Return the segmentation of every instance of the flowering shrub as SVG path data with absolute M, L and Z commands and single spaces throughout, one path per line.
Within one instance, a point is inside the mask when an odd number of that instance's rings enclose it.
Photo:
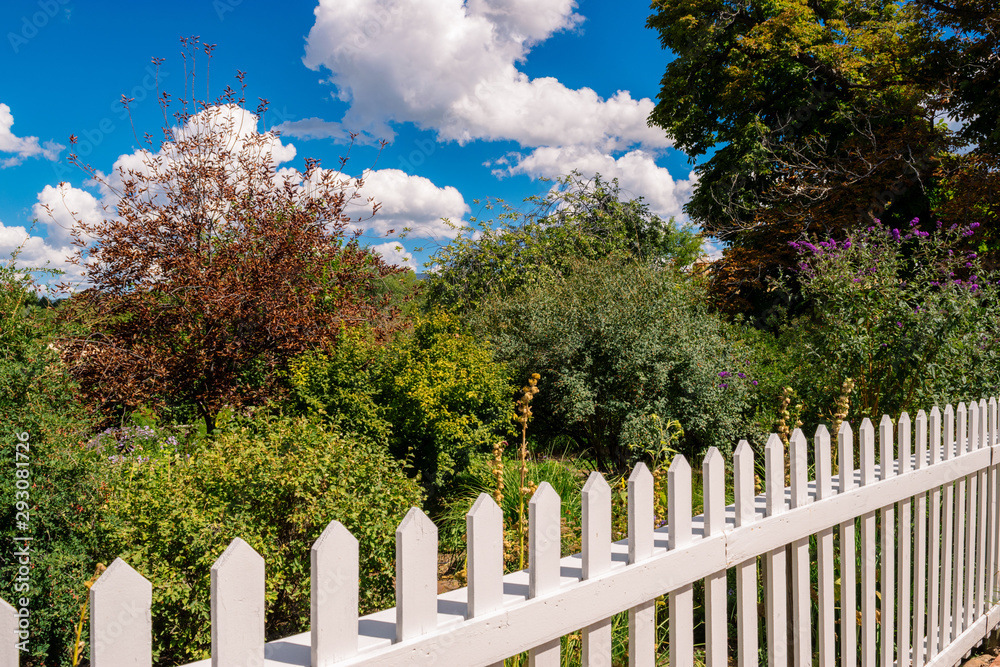
M 178 440 L 173 436 L 165 436 L 157 433 L 151 426 L 130 426 L 132 427 L 108 428 L 96 436 L 86 445 L 90 448 L 105 453 L 110 453 L 107 458 L 114 463 L 119 463 L 129 459 L 142 463 L 161 456 L 175 454 L 178 450 Z
M 937 224 L 935 231 L 924 231 L 915 218 L 906 229 L 892 229 L 877 223 L 844 240 L 808 240 L 792 244 L 799 254 L 798 272 L 801 288 L 809 308 L 806 315 L 793 321 L 782 334 L 787 346 L 794 350 L 793 363 L 801 368 L 797 378 L 799 392 L 819 419 L 827 415 L 819 409 L 832 407 L 846 377 L 855 379 L 855 417 L 912 412 L 936 402 L 967 400 L 992 390 L 998 365 L 998 275 L 985 269 L 968 242 L 976 234 L 977 222 L 967 226 Z

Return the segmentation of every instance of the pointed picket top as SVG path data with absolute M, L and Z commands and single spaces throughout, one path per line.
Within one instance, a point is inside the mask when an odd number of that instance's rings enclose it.
M 116 558 L 91 587 L 89 592 L 90 608 L 90 632 L 91 662 L 95 667 L 125 665 L 147 666 L 152 664 L 152 621 L 151 614 L 152 584 L 120 558 Z
M 968 410 L 968 438 L 967 451 L 975 451 L 981 447 L 980 438 L 979 419 L 979 404 L 975 401 L 971 401 Z
M 942 458 L 942 425 L 941 412 L 937 406 L 934 406 L 931 411 L 929 421 L 929 436 L 930 456 L 931 464 L 938 463 Z
M 965 402 L 960 402 L 956 412 L 957 430 L 956 435 L 957 451 L 959 455 L 963 454 L 970 451 L 967 429 L 968 429 L 968 410 Z
M 919 410 L 915 422 L 915 435 L 916 469 L 922 469 L 927 466 L 928 443 L 927 418 L 926 414 L 923 410 Z
M 988 440 L 990 447 L 998 445 L 997 434 L 997 427 L 998 405 L 996 397 L 990 397 L 988 404 Z
M 767 517 L 782 513 L 785 508 L 785 487 L 784 448 L 783 443 L 777 434 L 771 433 L 765 447 L 765 473 L 766 495 L 766 509 Z
M 654 481 L 652 475 L 644 463 L 640 462 L 636 465 L 628 479 L 628 520 L 629 564 L 635 563 L 651 556 L 653 552 L 654 496 Z
M 396 642 L 403 641 L 417 637 L 434 630 L 437 625 L 437 569 L 438 529 L 425 513 L 416 507 L 412 507 L 405 516 L 396 530 Z
M 558 588 L 560 582 L 561 530 L 561 500 L 558 494 L 548 482 L 542 482 L 529 501 L 529 597 L 533 598 Z
M 676 455 L 673 460 L 668 470 L 668 504 L 669 546 L 671 550 L 685 546 L 691 542 L 692 532 L 692 503 L 691 470 L 689 463 L 683 455 Z
M 801 429 L 796 428 L 791 435 L 789 444 L 790 448 L 789 455 L 790 462 L 791 508 L 804 507 L 808 498 L 808 447 L 807 440 Z
M 239 664 L 263 664 L 264 658 L 265 584 L 265 566 L 263 558 L 248 544 L 240 538 L 235 538 L 211 567 L 211 605 L 212 667 L 221 667 Z
M 869 485 L 875 481 L 875 437 L 874 428 L 871 421 L 866 417 L 862 422 L 859 432 L 859 455 L 862 486 Z
M 611 489 L 604 477 L 598 472 L 594 471 L 590 475 L 582 491 L 582 577 L 588 579 L 609 569 L 611 562 Z
M 743 526 L 753 522 L 755 518 L 755 493 L 754 454 L 752 448 L 746 440 L 741 440 L 734 453 L 734 483 L 736 526 Z
M 894 475 L 893 464 L 893 426 L 892 421 L 888 415 L 883 415 L 879 427 L 879 449 L 880 471 L 880 479 L 886 479 Z
M 904 411 L 900 416 L 897 423 L 897 454 L 899 461 L 899 474 L 903 474 L 910 471 L 912 467 L 911 454 L 912 454 L 911 435 L 911 422 L 908 414 Z
M 501 509 L 490 495 L 481 493 L 466 516 L 467 546 L 468 616 L 472 618 L 497 610 L 503 606 L 503 567 L 504 563 L 503 542 L 503 514 Z
M 853 431 L 850 425 L 846 421 L 841 424 L 838 434 L 838 451 L 839 485 L 838 492 L 843 493 L 853 488 L 854 483 Z
M 342 659 L 355 655 L 358 647 L 359 544 L 356 538 L 338 521 L 331 521 L 311 547 L 310 554 L 311 596 L 311 640 L 312 666 L 327 667 Z
M 815 474 L 816 482 L 816 499 L 821 500 L 832 496 L 832 456 L 830 435 L 826 425 L 820 424 L 817 428 L 814 439 Z
M 4 600 L 0 598 L 0 667 L 19 667 L 19 651 L 18 647 L 19 637 L 18 617 L 16 609 Z
M 955 457 L 956 453 L 955 448 L 955 432 L 954 423 L 955 413 L 953 408 L 949 403 L 944 410 L 942 423 L 943 431 L 944 460 L 949 460 Z
M 984 448 L 989 446 L 989 430 L 988 405 L 984 399 L 980 399 L 978 413 L 979 417 L 978 422 L 979 446 Z
M 721 533 L 725 528 L 726 509 L 725 496 L 725 463 L 719 450 L 713 446 L 708 451 L 703 461 L 702 471 L 703 483 L 703 508 L 705 520 L 706 535 Z

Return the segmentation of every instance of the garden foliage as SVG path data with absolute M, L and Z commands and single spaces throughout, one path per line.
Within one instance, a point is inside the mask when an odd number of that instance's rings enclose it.
M 860 230 L 844 241 L 814 239 L 794 245 L 800 257 L 797 275 L 809 311 L 786 325 L 782 335 L 789 351 L 789 364 L 802 369 L 794 383 L 817 419 L 829 415 L 845 379 L 851 378 L 855 385 L 853 418 L 876 418 L 984 396 L 996 391 L 996 370 L 1000 364 L 1000 276 L 984 268 L 976 252 L 967 249 L 978 225 L 938 225 L 934 232 L 922 231 L 917 219 L 902 229 L 876 224 Z
M 613 260 L 574 262 L 568 277 L 549 276 L 515 294 L 486 303 L 478 315 L 478 327 L 496 347 L 500 359 L 512 365 L 522 377 L 539 371 L 543 390 L 536 399 L 534 435 L 539 438 L 568 436 L 596 459 L 600 468 L 620 470 L 642 457 L 661 440 L 656 424 L 678 419 L 685 434 L 678 447 L 687 455 L 699 455 L 712 445 L 727 453 L 748 430 L 749 395 L 755 381 L 748 373 L 748 360 L 738 356 L 726 324 L 708 311 L 701 283 L 687 279 L 676 270 Z
M 99 454 L 107 462 L 100 468 L 107 491 L 99 511 L 106 542 L 101 546 L 107 560 L 118 555 L 153 583 L 154 646 L 159 664 L 178 664 L 211 656 L 210 573 L 212 564 L 234 538 L 241 537 L 264 557 L 266 565 L 267 638 L 273 639 L 308 630 L 310 609 L 310 547 L 331 520 L 341 521 L 359 541 L 362 579 L 360 602 L 362 614 L 394 605 L 395 528 L 410 507 L 421 504 L 421 491 L 381 447 L 343 435 L 313 420 L 297 419 L 260 419 L 228 432 L 192 455 L 164 454 L 150 459 L 137 452 L 128 456 Z
M 503 213 L 491 221 L 473 221 L 474 226 L 461 227 L 457 238 L 433 254 L 430 264 L 437 269 L 429 276 L 427 298 L 432 302 L 469 312 L 486 296 L 511 294 L 522 286 L 534 286 L 551 277 L 565 276 L 573 269 L 575 259 L 599 259 L 615 253 L 649 264 L 688 266 L 700 257 L 702 241 L 691 226 L 680 226 L 657 217 L 641 199 L 625 200 L 617 179 L 607 182 L 596 175 L 588 182 L 574 172 L 559 181 L 544 197 L 529 198 L 526 202 L 533 206 L 529 213 L 522 213 L 499 201 Z M 488 203 L 485 208 L 493 209 L 496 204 Z

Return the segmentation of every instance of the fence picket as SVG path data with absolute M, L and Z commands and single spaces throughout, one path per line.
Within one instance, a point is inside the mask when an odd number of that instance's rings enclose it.
M 833 528 L 827 528 L 817 533 L 817 548 L 818 658 L 818 667 L 835 667 L 835 636 L 834 553 Z M 826 426 L 821 424 L 817 429 L 814 439 L 815 453 L 816 501 L 821 501 L 832 496 L 832 458 L 830 436 Z
M 855 544 L 855 520 L 851 519 L 840 524 L 840 557 L 841 601 L 840 633 L 841 637 L 841 661 L 843 667 L 854 667 L 857 663 L 857 609 L 856 590 L 857 554 Z M 839 462 L 839 493 L 843 494 L 854 487 L 853 431 L 846 421 L 841 424 L 838 436 Z
M 964 543 L 965 563 L 964 571 L 963 630 L 971 626 L 975 601 L 975 558 L 978 515 L 978 475 L 970 475 L 967 479 L 966 514 Z M 968 407 L 967 418 L 968 431 L 964 451 L 969 452 L 976 448 L 976 443 L 978 415 L 978 406 L 974 400 Z
M 897 613 L 896 650 L 900 667 L 910 663 L 911 618 L 910 614 L 911 582 L 912 499 L 907 498 L 899 502 L 899 525 L 897 547 L 897 577 L 896 600 L 898 606 Z M 908 414 L 904 411 L 900 416 L 897 426 L 897 444 L 898 471 L 901 476 L 911 470 L 911 426 Z
M 582 576 L 585 580 L 609 570 L 611 563 L 611 489 L 602 475 L 596 471 L 591 473 L 582 491 Z M 606 618 L 598 621 L 582 630 L 582 663 L 584 667 L 611 667 L 612 655 L 611 618 Z
M 149 667 L 152 663 L 152 621 L 151 616 L 152 584 L 120 558 L 116 558 L 90 589 L 90 630 L 91 664 L 97 667 Z M 12 665 L 16 667 L 17 659 L 16 653 Z
M 758 663 L 757 565 L 757 557 L 752 557 L 736 566 L 737 602 L 737 611 L 736 615 L 738 650 L 737 667 L 757 667 Z M 736 527 L 744 527 L 756 521 L 754 458 L 753 450 L 746 440 L 741 440 L 734 453 L 734 486 Z
M 469 617 L 473 618 L 487 614 L 502 608 L 503 604 L 503 571 L 504 567 L 503 524 L 503 512 L 491 496 L 481 492 L 466 517 L 467 538 L 468 604 Z M 498 661 L 492 667 L 503 667 L 503 661 Z
M 239 664 L 264 664 L 265 581 L 264 559 L 242 539 L 236 537 L 211 567 L 211 611 L 212 667 L 226 667 Z
M 548 482 L 542 482 L 529 502 L 529 598 L 536 598 L 552 592 L 559 588 L 560 581 L 561 532 L 560 527 L 560 497 Z M 560 667 L 560 642 L 558 638 L 529 650 L 529 667 Z
M 967 478 L 962 478 L 956 483 L 955 506 L 955 523 L 953 567 L 952 638 L 957 638 L 964 629 L 965 616 L 964 611 L 964 598 L 965 538 L 967 530 Z M 966 443 L 967 411 L 964 402 L 959 404 L 956 413 L 957 431 L 955 436 L 956 456 L 962 456 L 966 451 Z
M 673 460 L 668 470 L 668 487 L 669 549 L 675 550 L 688 545 L 692 539 L 692 510 L 691 468 L 684 456 L 678 454 Z M 694 662 L 693 647 L 693 584 L 687 584 L 669 593 L 669 631 L 670 637 L 669 660 L 671 667 L 693 667 Z
M 861 667 L 876 667 L 876 524 L 875 512 L 870 512 L 860 517 L 861 568 Z M 859 439 L 861 482 L 862 486 L 867 486 L 875 483 L 875 442 L 874 427 L 869 419 L 865 417 L 859 430 Z
M 786 548 L 782 546 L 767 553 L 765 557 L 767 591 L 766 598 L 766 619 L 768 667 L 786 667 L 788 655 L 787 630 L 787 567 Z M 785 509 L 785 484 L 784 451 L 783 443 L 776 434 L 771 434 L 765 449 L 766 514 L 769 518 L 783 513 Z
M 0 667 L 19 667 L 19 650 L 18 646 L 19 636 L 19 620 L 17 610 L 4 600 L 0 599 Z
M 809 537 L 796 541 L 791 545 L 792 591 L 792 606 L 794 667 L 812 667 L 811 626 L 811 591 Z M 796 428 L 790 439 L 790 463 L 791 505 L 793 509 L 806 506 L 808 498 L 808 459 L 806 438 L 800 429 Z
M 925 664 L 927 653 L 926 641 L 930 641 L 925 628 L 927 610 L 927 493 L 921 493 L 916 498 L 915 508 L 914 563 L 913 593 L 912 662 L 913 667 L 921 667 Z M 925 412 L 920 409 L 915 420 L 915 431 L 916 469 L 921 470 L 928 465 L 927 419 Z M 905 658 L 901 663 L 901 667 L 905 667 Z
M 895 518 L 894 507 L 891 505 L 881 510 L 881 599 L 880 603 L 881 663 L 882 667 L 891 667 L 894 661 L 894 617 L 895 551 L 896 537 L 894 528 Z M 887 415 L 883 415 L 879 429 L 879 441 L 880 479 L 884 480 L 894 476 L 893 437 L 893 428 L 892 421 Z
M 402 642 L 430 632 L 437 627 L 437 561 L 438 531 L 433 522 L 420 509 L 412 507 L 396 529 L 396 642 Z
M 941 602 L 940 619 L 940 637 L 937 645 L 942 649 L 950 643 L 953 637 L 952 609 L 952 590 L 954 553 L 953 548 L 955 499 L 955 483 L 949 483 L 944 486 L 944 502 L 942 512 Z M 951 405 L 947 405 L 943 414 L 943 460 L 948 461 L 954 459 L 954 412 Z
M 310 554 L 311 592 L 311 664 L 317 667 L 328 667 L 343 659 L 351 657 L 357 652 L 358 640 L 359 545 L 357 540 L 339 521 L 331 521 L 312 546 Z
M 927 658 L 932 659 L 936 656 L 943 641 L 941 612 L 944 604 L 940 588 L 942 579 L 939 574 L 942 563 L 942 488 L 934 485 L 929 492 L 928 509 L 928 599 L 927 632 L 928 643 Z M 938 406 L 933 406 L 929 419 L 929 449 L 931 466 L 939 464 L 942 459 L 941 426 L 941 415 Z
M 705 579 L 706 659 L 706 667 L 728 667 L 727 647 L 727 630 L 726 571 L 723 570 Z M 703 462 L 703 502 L 706 536 L 721 534 L 725 528 L 726 519 L 725 486 L 725 466 L 722 455 L 716 447 L 710 447 Z
M 988 488 L 988 468 L 982 470 L 978 473 L 976 556 L 975 560 L 976 580 L 976 596 L 974 613 L 976 617 L 986 613 L 985 601 L 986 579 L 987 535 L 988 516 L 987 512 Z M 985 448 L 987 428 L 987 407 L 984 400 L 980 400 L 977 412 L 977 430 L 976 449 Z
M 639 462 L 628 479 L 628 502 L 629 564 L 637 564 L 653 555 L 654 505 L 654 479 L 645 464 Z M 629 667 L 655 667 L 656 655 L 656 624 L 655 611 L 656 599 L 629 609 Z
M 996 588 L 997 576 L 997 541 L 998 503 L 998 465 L 991 465 L 988 472 L 989 496 L 988 510 L 989 514 L 988 529 L 988 550 L 986 563 L 987 575 L 986 591 L 987 599 L 987 606 L 991 607 L 1000 601 Z M 986 446 L 992 449 L 997 443 L 997 397 L 991 397 L 988 403 L 988 410 L 986 438 Z

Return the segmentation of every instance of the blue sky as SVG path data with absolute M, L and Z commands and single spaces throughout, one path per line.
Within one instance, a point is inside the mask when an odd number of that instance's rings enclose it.
M 195 82 L 198 97 L 214 99 L 240 70 L 246 72 L 248 108 L 264 97 L 271 105 L 259 131 L 280 129 L 284 168 L 303 168 L 307 156 L 333 168 L 347 149 L 346 133 L 361 132 L 345 171 L 356 177 L 369 168 L 364 193 L 383 203 L 381 212 L 370 222 L 365 236 L 388 257 L 419 268 L 437 245 L 447 243 L 450 231 L 439 219 L 465 220 L 482 213 L 473 200 L 499 196 L 514 204 L 549 187 L 537 177 L 556 177 L 577 168 L 585 175 L 617 176 L 628 195 L 644 197 L 656 214 L 678 217 L 692 190 L 691 166 L 659 129 L 645 125 L 670 54 L 661 50 L 654 32 L 644 27 L 649 10 L 645 2 L 612 3 L 593 0 L 330 0 L 324 2 L 237 0 L 162 3 L 5 0 L 0 9 L 0 251 L 5 257 L 27 237 L 21 263 L 63 265 L 72 210 L 85 220 L 113 216 L 113 197 L 87 181 L 85 173 L 67 163 L 70 135 L 78 136 L 77 154 L 105 175 L 140 146 L 118 100 L 131 96 L 136 133 L 157 133 L 162 125 L 151 58 L 163 58 L 158 85 L 176 98 L 184 94 L 185 77 L 179 37 L 195 35 L 216 46 L 207 78 L 200 54 Z M 413 227 L 399 256 L 384 230 Z M 391 142 L 376 159 L 378 138 Z

